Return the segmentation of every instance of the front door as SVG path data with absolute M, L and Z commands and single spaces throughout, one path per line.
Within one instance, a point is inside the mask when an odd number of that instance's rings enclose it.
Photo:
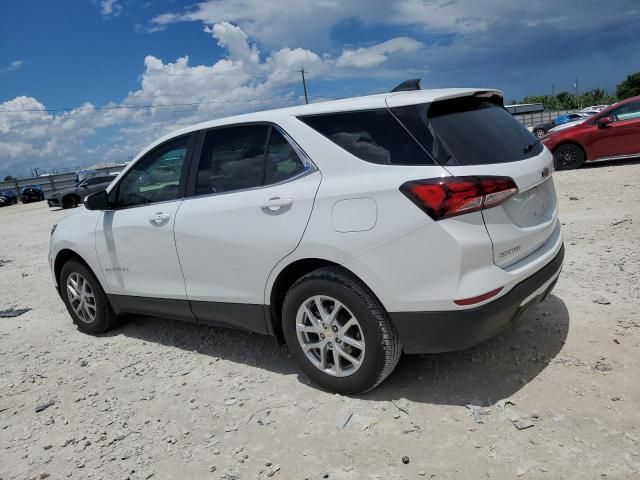
M 640 101 L 624 104 L 604 115 L 612 117 L 612 122 L 605 126 L 597 129 L 592 146 L 597 158 L 601 158 L 639 154 L 640 152 Z
M 186 283 L 187 294 L 194 312 L 201 322 L 239 327 L 261 332 L 265 329 L 263 310 L 265 285 L 270 272 L 278 262 L 296 248 L 306 227 L 320 181 L 321 175 L 277 128 L 264 125 L 247 125 L 210 130 L 206 133 L 200 158 L 194 196 L 186 198 L 179 210 L 175 226 L 176 244 Z
M 188 157 L 192 148 L 193 134 L 172 140 L 159 146 L 146 155 L 118 181 L 110 193 L 115 208 L 103 212 L 99 219 L 96 230 L 96 248 L 103 272 L 111 292 L 126 310 L 177 317 L 192 317 L 187 303 L 184 280 L 176 253 L 173 229 L 177 212 L 183 199 L 187 170 Z

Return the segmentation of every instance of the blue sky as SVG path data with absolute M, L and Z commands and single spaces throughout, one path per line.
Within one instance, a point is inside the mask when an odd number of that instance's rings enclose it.
M 571 89 L 574 78 L 579 77 L 581 89 L 603 87 L 611 91 L 627 74 L 640 70 L 640 5 L 637 0 L 565 0 L 532 0 L 525 2 L 501 0 L 349 0 L 278 0 L 212 0 L 204 2 L 111 0 L 59 0 L 55 2 L 25 0 L 4 3 L 0 20 L 0 125 L 0 174 L 28 175 L 32 167 L 49 168 L 79 166 L 129 158 L 155 138 L 186 124 L 231 114 L 298 103 L 302 92 L 297 69 L 306 68 L 312 101 L 385 91 L 406 78 L 422 77 L 423 87 L 476 86 L 503 89 L 508 100 L 525 96 Z M 139 108 L 146 105 L 166 105 L 154 108 Z

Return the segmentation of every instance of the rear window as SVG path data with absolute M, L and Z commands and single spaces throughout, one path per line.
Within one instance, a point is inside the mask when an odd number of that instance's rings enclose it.
M 541 153 L 543 147 L 540 142 L 532 148 L 526 148 L 537 141 L 535 137 L 503 107 L 486 98 L 465 97 L 433 103 L 394 108 L 393 112 L 404 125 L 441 165 L 478 165 L 511 162 L 532 157 Z
M 434 165 L 435 163 L 429 156 L 393 116 L 388 109 L 377 109 L 375 110 L 335 113 L 299 117 L 300 120 L 358 158 L 368 162 L 379 164 L 408 165 Z

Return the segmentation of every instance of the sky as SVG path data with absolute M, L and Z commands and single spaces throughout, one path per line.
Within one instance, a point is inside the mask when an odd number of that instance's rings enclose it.
M 152 140 L 183 126 L 228 115 L 303 103 L 300 69 L 305 69 L 310 102 L 384 92 L 408 78 L 421 78 L 423 87 L 478 87 L 503 89 L 506 101 L 572 89 L 576 77 L 581 91 L 599 87 L 612 91 L 629 74 L 640 70 L 640 3 L 636 0 L 322 0 L 209 0 L 205 1 L 85 0 L 24 0 L 3 2 L 0 18 L 0 175 L 29 176 L 35 167 L 42 172 L 130 159 Z

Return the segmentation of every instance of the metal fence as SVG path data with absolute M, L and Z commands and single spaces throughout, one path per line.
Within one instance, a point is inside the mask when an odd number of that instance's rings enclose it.
M 556 117 L 560 115 L 578 112 L 580 111 L 576 109 L 574 110 L 546 110 L 538 112 L 523 114 L 514 115 L 514 117 L 527 127 L 533 127 L 550 121 Z
M 0 182 L 0 191 L 10 190 L 14 192 L 19 197 L 23 188 L 27 186 L 39 186 L 45 192 L 45 199 L 51 193 L 55 191 L 75 186 L 78 178 L 76 173 L 62 173 L 64 174 L 51 175 Z M 122 171 L 125 165 L 113 166 L 103 168 L 95 169 L 96 175 L 107 175 L 113 173 Z

